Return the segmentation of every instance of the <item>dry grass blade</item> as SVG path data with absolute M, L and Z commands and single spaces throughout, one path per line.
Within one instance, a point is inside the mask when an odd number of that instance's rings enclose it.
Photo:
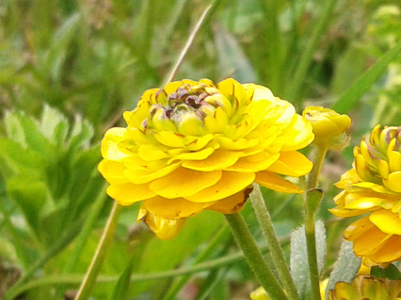
M 174 79 L 179 67 L 181 64 L 183 60 L 195 38 L 202 24 L 203 23 L 208 12 L 211 9 L 212 5 L 209 5 L 204 11 L 188 39 L 186 44 L 181 52 L 179 57 L 176 63 L 173 67 L 169 74 L 165 83 L 166 84 Z

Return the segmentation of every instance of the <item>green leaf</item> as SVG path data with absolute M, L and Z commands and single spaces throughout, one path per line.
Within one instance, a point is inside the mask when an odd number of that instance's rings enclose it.
M 16 112 L 11 112 L 7 111 L 5 114 L 4 120 L 6 132 L 8 137 L 12 140 L 20 144 L 21 144 L 22 147 L 26 148 L 27 146 L 25 138 L 25 134 L 24 129 L 20 121 Z
M 79 27 L 81 18 L 79 13 L 75 13 L 70 16 L 61 26 L 53 37 L 52 46 L 47 54 L 46 59 L 46 63 L 52 78 L 54 81 L 59 82 L 61 78 L 62 74 L 62 67 L 67 55 L 67 51 L 69 46 Z
M 310 281 L 306 239 L 304 226 L 302 226 L 295 230 L 291 235 L 291 256 L 290 261 L 291 275 L 294 281 L 300 299 L 309 299 L 308 296 L 311 292 L 311 285 Z M 315 225 L 316 243 L 318 270 L 320 274 L 324 265 L 326 250 L 326 233 L 323 221 L 317 221 Z
M 17 174 L 22 173 L 26 173 L 37 176 L 40 176 L 40 174 L 47 165 L 46 161 L 44 159 L 41 155 L 34 151 L 29 148 L 24 149 L 21 144 L 10 139 L 4 138 L 0 138 L 0 169 L 4 176 L 6 180 Z
M 344 241 L 342 245 L 340 250 L 338 259 L 334 266 L 333 270 L 330 275 L 329 281 L 326 288 L 325 295 L 325 299 L 328 299 L 329 290 L 334 289 L 336 283 L 340 281 L 348 283 L 351 283 L 355 277 L 359 269 L 361 264 L 361 260 L 356 257 L 353 250 L 353 243 L 348 241 Z
M 219 74 L 220 78 L 225 78 L 230 75 L 240 82 L 255 82 L 257 81 L 255 72 L 250 63 L 249 59 L 246 57 L 236 39 L 224 28 L 220 27 L 214 29 L 215 40 L 218 56 L 218 66 Z
M 16 176 L 7 181 L 7 193 L 14 202 L 18 204 L 26 219 L 34 231 L 38 234 L 40 233 L 39 222 L 39 215 L 48 198 L 48 191 L 46 186 L 44 182 L 31 177 L 25 176 Z
M 73 126 L 71 132 L 69 140 L 67 144 L 71 150 L 77 149 L 80 147 L 88 147 L 90 139 L 93 137 L 94 131 L 93 127 L 88 121 L 84 120 L 82 120 L 81 116 L 78 115 L 75 117 L 75 121 Z
M 381 57 L 381 59 L 375 63 L 372 67 L 361 76 L 358 79 L 334 104 L 332 107 L 332 109 L 341 114 L 347 113 L 353 106 L 372 86 L 384 73 L 387 69 L 387 67 L 392 60 L 397 56 L 401 50 L 401 40 L 398 44 Z
M 334 95 L 341 95 L 355 82 L 358 77 L 364 73 L 366 66 L 366 61 L 367 55 L 365 45 L 358 45 L 352 44 L 348 48 L 345 53 L 340 59 L 336 66 L 334 77 L 331 84 L 331 90 Z
M 67 118 L 57 110 L 53 108 L 46 104 L 45 103 L 43 110 L 42 116 L 40 121 L 38 125 L 38 128 L 45 138 L 50 141 L 54 144 L 62 144 L 64 141 L 68 133 L 69 127 Z
M 35 151 L 45 158 L 51 157 L 54 152 L 54 148 L 49 142 L 43 135 L 41 131 L 39 130 L 37 122 L 23 113 L 15 111 L 10 113 L 6 113 L 5 122 L 6 130 L 9 138 L 21 144 L 25 148 L 29 148 Z
M 401 279 L 401 273 L 395 265 L 391 264 L 386 268 L 382 268 L 377 266 L 372 268 L 370 273 L 373 277 L 380 278 L 387 278 L 390 280 L 396 280 Z
M 133 270 L 134 256 L 132 256 L 132 257 L 128 263 L 127 267 L 121 275 L 116 283 L 111 295 L 110 294 L 109 300 L 125 300 L 129 299 L 129 295 L 128 290 L 129 292 L 130 278 Z

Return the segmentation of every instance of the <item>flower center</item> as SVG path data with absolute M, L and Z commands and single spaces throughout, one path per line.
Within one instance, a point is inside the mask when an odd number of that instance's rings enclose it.
M 164 119 L 168 119 L 169 120 L 179 127 L 182 122 L 191 119 L 195 119 L 202 124 L 207 116 L 214 116 L 216 108 L 223 105 L 219 99 L 224 96 L 219 94 L 218 90 L 212 87 L 208 87 L 203 84 L 193 86 L 185 84 L 183 84 L 174 92 L 168 95 L 164 89 L 160 89 L 156 94 L 156 100 L 157 104 L 154 104 L 150 110 L 150 116 L 153 121 Z

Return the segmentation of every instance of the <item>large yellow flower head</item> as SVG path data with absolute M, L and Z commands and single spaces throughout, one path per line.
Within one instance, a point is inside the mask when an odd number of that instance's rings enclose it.
M 225 80 L 216 85 L 210 80 L 203 79 L 198 82 L 185 80 L 169 83 L 164 88 L 147 90 L 142 96 L 135 110 L 123 113 L 128 128 L 111 128 L 107 132 L 102 143 L 102 155 L 104 159 L 99 165 L 99 170 L 110 184 L 106 192 L 121 205 L 128 205 L 144 200 L 137 219 L 148 224 L 158 237 L 165 239 L 175 236 L 183 225 L 185 219 L 207 209 L 227 214 L 238 212 L 242 208 L 252 189 L 251 184 L 256 182 L 266 187 L 280 192 L 297 193 L 303 192 L 298 186 L 284 179 L 277 174 L 299 177 L 308 173 L 312 166 L 311 162 L 296 150 L 306 147 L 313 139 L 311 125 L 295 112 L 294 107 L 289 103 L 274 97 L 270 90 L 264 87 L 252 84 L 240 84 L 232 79 Z
M 345 173 L 336 186 L 344 190 L 334 199 L 337 206 L 330 211 L 338 217 L 347 217 L 370 213 L 369 215 L 353 223 L 346 229 L 344 236 L 348 241 L 353 241 L 356 255 L 362 257 L 365 265 L 380 265 L 384 266 L 389 263 L 401 259 L 401 127 L 386 127 L 382 130 L 379 125 L 374 128 L 368 142 L 363 138 L 359 147 L 355 147 L 354 152 L 355 161 L 352 169 Z

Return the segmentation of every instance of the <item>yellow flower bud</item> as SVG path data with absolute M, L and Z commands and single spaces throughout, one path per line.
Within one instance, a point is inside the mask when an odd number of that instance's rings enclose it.
M 353 280 L 352 284 L 347 283 L 343 282 L 337 282 L 334 290 L 331 290 L 329 296 L 329 300 L 349 299 L 384 300 L 394 300 L 399 299 L 400 295 L 401 284 L 401 280 L 396 280 L 394 281 L 386 279 L 379 279 L 368 276 L 360 275 Z
M 252 300 L 269 300 L 271 299 L 267 294 L 263 287 L 260 287 L 253 292 L 252 292 L 250 296 Z
M 349 134 L 349 130 L 351 123 L 351 119 L 346 115 L 341 115 L 330 109 L 325 108 L 316 106 L 310 106 L 305 109 L 302 116 L 311 122 L 313 128 L 313 132 L 315 136 L 313 143 L 318 146 L 323 146 L 333 150 L 341 150 L 345 148 L 349 143 L 350 138 Z

